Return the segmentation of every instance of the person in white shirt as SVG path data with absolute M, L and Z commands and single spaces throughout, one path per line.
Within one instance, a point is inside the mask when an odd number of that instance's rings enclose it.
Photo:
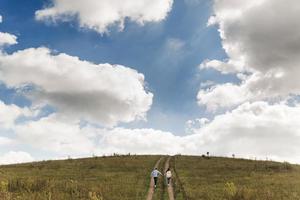
M 153 177 L 154 181 L 154 185 L 155 189 L 157 185 L 158 176 L 163 174 L 156 169 L 158 168 L 155 168 L 151 173 L 151 177 Z
M 168 186 L 169 186 L 172 175 L 170 168 L 168 168 L 165 174 L 166 176 Z

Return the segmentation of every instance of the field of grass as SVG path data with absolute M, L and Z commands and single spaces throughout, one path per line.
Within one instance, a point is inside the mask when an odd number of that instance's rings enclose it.
M 0 199 L 11 200 L 105 200 L 144 200 L 147 195 L 150 179 L 150 173 L 156 162 L 161 156 L 112 156 L 110 157 L 99 157 L 80 159 L 72 159 L 57 161 L 47 161 L 14 165 L 0 166 Z M 171 158 L 170 165 L 173 175 L 173 183 L 175 200 L 300 200 L 300 166 L 291 164 L 266 161 L 255 161 L 240 159 L 221 158 L 213 157 L 207 158 L 192 156 L 176 156 Z M 164 178 L 160 177 L 158 187 L 154 192 L 153 200 L 168 200 L 167 188 Z M 164 170 L 164 166 L 167 156 L 160 161 L 159 169 L 162 173 Z
M 74 200 L 78 199 L 89 200 L 122 200 L 145 199 L 148 190 L 150 173 L 154 165 L 161 156 L 115 156 L 113 157 L 99 157 L 82 159 L 57 161 L 48 161 L 24 164 L 4 166 L 0 166 L 0 199 L 41 200 Z
M 181 184 L 182 184 L 188 200 L 300 200 L 300 166 L 291 164 L 266 161 L 254 161 L 241 159 L 221 158 L 211 157 L 213 158 L 207 158 L 187 156 L 176 156 L 175 159 L 177 175 L 179 176 Z

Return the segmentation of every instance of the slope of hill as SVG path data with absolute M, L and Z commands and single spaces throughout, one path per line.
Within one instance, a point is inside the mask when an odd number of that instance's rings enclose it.
M 96 200 L 120 200 L 145 199 L 148 190 L 149 182 L 149 175 L 155 163 L 161 156 L 116 156 L 112 157 L 100 157 L 81 159 L 73 159 L 57 161 L 48 161 L 24 164 L 0 166 L 0 199 L 43 200 L 48 200 L 52 199 L 54 200 L 81 199 L 85 200 L 89 199 Z
M 176 170 L 185 191 L 188 200 L 194 200 L 221 200 L 225 199 L 232 200 L 300 200 L 300 166 L 286 163 L 282 163 L 267 161 L 257 161 L 240 159 L 224 158 L 217 158 L 215 157 L 207 158 L 187 156 L 175 156 Z
M 158 166 L 159 170 L 164 171 L 167 156 L 113 156 L 111 157 L 100 157 L 80 159 L 72 159 L 56 161 L 48 161 L 14 165 L 0 166 L 0 199 L 41 200 L 75 200 L 79 199 L 86 200 L 145 200 L 149 189 L 149 175 L 156 162 L 162 157 L 161 161 Z M 175 156 L 170 159 L 170 166 L 173 173 L 173 179 L 172 183 L 174 191 L 175 200 L 264 200 L 268 199 L 273 200 L 281 199 L 288 200 L 300 200 L 300 166 L 286 163 L 281 163 L 266 161 L 255 161 L 239 159 L 221 158 L 213 157 L 207 158 L 192 156 Z M 160 178 L 158 186 L 153 195 L 153 200 L 161 200 L 168 199 L 168 191 L 167 187 L 164 183 L 164 179 Z

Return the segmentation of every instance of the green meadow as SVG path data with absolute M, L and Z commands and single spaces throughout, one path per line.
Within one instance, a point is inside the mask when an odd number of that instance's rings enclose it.
M 0 199 L 15 200 L 98 200 L 145 200 L 147 195 L 150 179 L 150 173 L 156 162 L 161 156 L 141 156 L 129 155 L 127 156 L 120 156 L 98 157 L 79 159 L 72 159 L 52 161 L 46 161 L 22 164 L 0 166 Z M 175 200 L 273 200 L 300 200 L 300 167 L 297 165 L 292 165 L 288 163 L 283 163 L 267 161 L 256 161 L 239 159 L 212 157 L 208 158 L 193 156 L 175 156 L 170 159 L 170 164 L 173 174 L 173 183 Z M 164 179 L 160 177 L 158 187 L 154 194 L 153 200 L 168 200 L 167 187 L 164 183 Z M 159 171 L 164 171 L 164 166 L 167 156 L 164 156 L 159 166 Z
M 195 157 L 189 156 L 175 156 L 176 170 L 185 191 L 188 200 L 300 200 L 300 166 L 287 163 L 283 163 L 267 161 L 257 161 L 241 159 L 223 158 L 214 157 L 210 158 Z
M 82 159 L 72 159 L 56 161 L 48 161 L 14 165 L 0 166 L 1 192 L 0 199 L 41 200 L 64 200 L 68 199 L 72 200 L 79 199 L 85 200 L 89 199 L 94 200 L 121 200 L 144 199 L 148 191 L 150 173 L 155 163 L 161 156 L 114 156 L 110 157 L 98 157 Z

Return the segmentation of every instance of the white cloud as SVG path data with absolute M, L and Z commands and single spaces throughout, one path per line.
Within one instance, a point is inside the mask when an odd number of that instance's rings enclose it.
M 110 153 L 114 152 L 123 153 L 153 154 L 175 154 L 184 151 L 184 145 L 181 141 L 180 136 L 175 136 L 171 133 L 158 130 L 150 129 L 131 129 L 119 128 L 115 128 L 110 130 L 102 130 L 101 134 L 102 136 L 99 141 L 99 147 L 97 151 L 99 153 Z
M 7 153 L 4 153 L 6 154 L 0 156 L 0 164 L 8 164 L 19 163 L 30 162 L 34 161 L 34 159 L 29 153 L 20 151 L 11 151 Z
M 227 62 L 225 62 L 217 60 L 207 60 L 200 64 L 200 69 L 207 69 L 212 68 L 219 71 L 224 74 L 231 73 L 233 73 L 237 71 L 242 71 L 243 62 L 242 64 L 241 62 L 243 61 L 238 61 L 234 63 L 234 61 L 230 60 Z
M 28 86 L 33 86 L 33 90 L 29 93 L 27 93 L 35 104 L 49 104 L 55 107 L 60 114 L 76 119 L 83 119 L 101 124 L 105 126 L 112 126 L 120 122 L 129 122 L 138 119 L 144 119 L 147 111 L 149 110 L 152 103 L 152 93 L 146 91 L 144 87 L 144 76 L 133 69 L 119 65 L 101 64 L 94 64 L 90 62 L 81 60 L 77 57 L 70 56 L 63 53 L 57 55 L 53 55 L 48 48 L 31 48 L 8 54 L 0 53 L 0 78 L 8 87 L 21 88 Z
M 76 17 L 81 27 L 92 29 L 100 33 L 107 32 L 109 27 L 114 25 L 118 25 L 120 29 L 124 29 L 124 23 L 127 18 L 140 24 L 147 22 L 157 22 L 163 20 L 171 9 L 174 0 L 140 0 L 136 1 L 128 0 L 78 0 L 71 3 L 67 0 L 53 0 L 53 5 L 44 9 L 36 11 L 35 15 L 37 20 L 51 20 L 55 22 L 58 21 L 70 21 Z
M 199 105 L 206 105 L 207 109 L 210 111 L 215 111 L 219 108 L 221 107 L 230 108 L 230 107 L 238 105 L 246 100 L 250 94 L 247 94 L 247 90 L 245 90 L 241 87 L 230 83 L 226 83 L 226 84 L 217 85 L 207 89 L 201 89 L 198 93 L 197 97 Z
M 206 118 L 197 118 L 193 120 L 188 120 L 185 124 L 185 133 L 189 134 L 193 134 L 195 131 L 196 130 L 197 130 L 204 126 L 210 122 L 210 120 Z
M 12 139 L 5 137 L 1 137 L 0 135 L 0 146 L 6 146 L 14 144 L 14 141 Z M 1 128 L 1 124 L 0 126 Z
M 285 103 L 270 104 L 265 102 L 257 102 L 253 103 L 245 103 L 241 105 L 229 112 L 216 116 L 211 120 L 204 118 L 188 122 L 190 133 L 184 136 L 177 136 L 169 132 L 152 129 L 131 129 L 119 127 L 109 129 L 93 127 L 89 125 L 83 126 L 77 121 L 67 120 L 60 118 L 60 116 L 53 114 L 38 120 L 30 121 L 30 120 L 15 124 L 13 130 L 15 134 L 13 143 L 24 144 L 45 152 L 56 153 L 54 155 L 66 157 L 67 155 L 76 156 L 85 156 L 118 153 L 155 154 L 185 154 L 200 155 L 208 151 L 215 155 L 229 156 L 233 153 L 238 156 L 247 158 L 250 156 L 262 159 L 267 157 L 283 161 L 284 160 L 300 163 L 300 157 L 296 155 L 300 148 L 300 127 L 298 120 L 300 117 L 300 105 L 290 106 Z M 4 145 L 13 141 L 8 138 L 0 141 L 4 141 Z M 8 157 L 9 156 L 5 156 L 5 161 Z
M 75 121 L 66 121 L 60 118 L 54 114 L 35 121 L 29 121 L 19 124 L 14 127 L 14 130 L 17 136 L 17 140 L 21 143 L 23 143 L 45 151 L 54 152 L 59 155 L 85 155 L 93 152 L 94 144 L 93 137 L 94 139 L 96 133 L 94 128 L 89 127 L 85 127 L 81 128 L 79 122 Z
M 27 108 L 21 108 L 13 104 L 12 105 L 8 105 L 4 104 L 0 99 L 0 128 L 5 129 L 9 129 L 14 127 L 15 121 L 18 117 L 31 115 L 31 111 Z
M 102 136 L 99 144 L 100 152 L 115 152 L 126 153 L 130 152 L 147 153 L 164 153 L 174 154 L 178 153 L 187 154 L 200 155 L 208 151 L 215 155 L 229 156 L 233 153 L 240 157 L 249 158 L 249 156 L 256 157 L 260 159 L 270 158 L 282 161 L 300 162 L 300 158 L 297 153 L 300 149 L 299 140 L 300 142 L 300 124 L 297 122 L 300 117 L 300 105 L 293 107 L 289 106 L 285 103 L 270 104 L 265 102 L 256 102 L 254 103 L 245 103 L 230 112 L 218 115 L 214 119 L 210 120 L 204 118 L 195 120 L 192 127 L 192 131 L 189 135 L 183 136 L 176 136 L 172 133 L 149 129 L 131 129 L 117 128 L 107 131 L 101 132 Z
M 17 37 L 14 35 L 7 33 L 0 32 L 0 47 L 5 46 L 16 44 L 17 44 Z
M 208 25 L 218 24 L 223 47 L 228 55 L 228 61 L 220 61 L 216 60 L 206 61 L 201 64 L 199 68 L 213 68 L 223 73 L 240 73 L 251 74 L 243 77 L 245 78 L 240 85 L 219 85 L 208 91 L 201 90 L 198 95 L 200 103 L 210 106 L 212 104 L 218 106 L 232 106 L 245 101 L 262 100 L 277 98 L 281 99 L 293 94 L 300 94 L 300 88 L 298 78 L 300 71 L 299 65 L 300 61 L 300 46 L 299 42 L 300 36 L 300 29 L 298 23 L 300 2 L 294 1 L 288 3 L 278 0 L 241 1 L 237 0 L 219 0 L 214 2 L 214 15 L 209 20 Z M 225 97 L 226 105 L 222 103 L 222 97 Z M 230 89 L 233 89 L 238 94 L 230 93 Z M 224 95 L 225 89 L 229 89 L 228 94 Z M 232 94 L 235 98 L 230 97 Z
M 29 145 L 34 148 L 53 153 L 60 156 L 64 156 L 68 155 L 75 156 L 89 156 L 95 153 L 100 155 L 104 154 L 121 153 L 154 154 L 163 154 L 167 153 L 174 154 L 184 150 L 183 149 L 179 136 L 175 136 L 171 133 L 152 129 L 129 129 L 118 127 L 110 129 L 101 128 L 97 128 L 89 125 L 81 127 L 79 122 L 61 119 L 56 115 L 54 114 L 35 121 L 28 121 L 21 124 L 17 124 L 14 129 L 16 135 L 16 139 L 19 143 Z
M 3 18 L 1 14 L 0 16 L 0 23 L 4 22 L 3 21 Z
M 17 44 L 17 37 L 14 35 L 7 33 L 0 32 L 0 48 L 4 46 L 8 46 L 10 45 Z M 0 16 L 0 23 L 4 22 L 3 21 L 3 19 L 1 15 Z
M 291 107 L 284 103 L 282 103 L 271 105 L 265 102 L 256 102 L 254 103 L 245 103 L 232 111 L 215 117 L 212 121 L 196 131 L 193 136 L 195 141 L 200 140 L 204 143 L 200 148 L 204 150 L 205 149 L 220 155 L 231 155 L 231 152 L 244 157 L 251 156 L 263 158 L 268 157 L 300 163 L 300 157 L 298 156 L 300 136 L 300 125 L 298 122 L 300 115 L 300 106 Z

